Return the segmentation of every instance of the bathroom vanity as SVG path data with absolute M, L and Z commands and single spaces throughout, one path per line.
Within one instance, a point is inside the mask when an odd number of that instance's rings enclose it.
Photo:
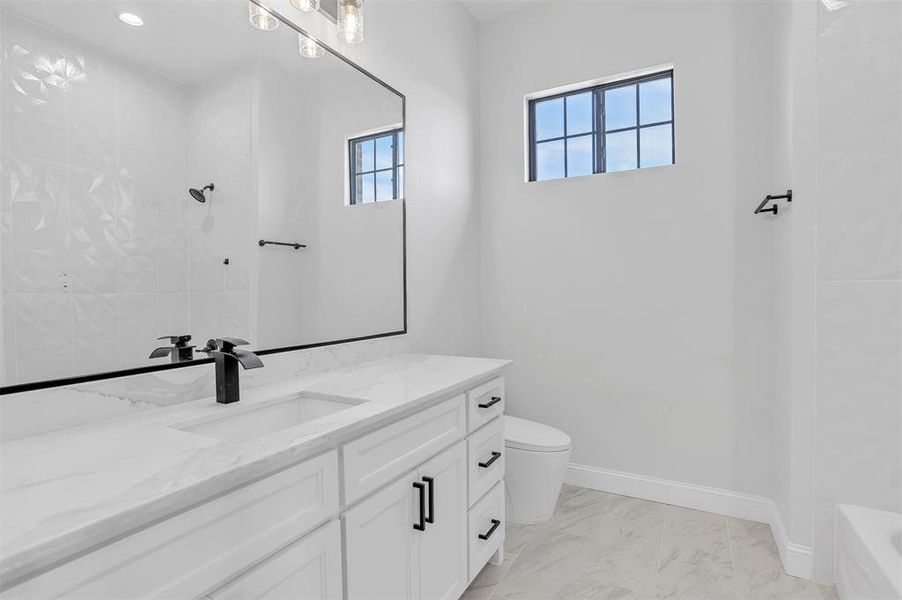
M 502 559 L 504 532 L 504 367 L 508 361 L 421 355 L 403 355 L 249 391 L 239 404 L 219 405 L 208 399 L 18 440 L 0 446 L 3 519 L 0 598 L 374 598 L 457 598 L 488 561 Z

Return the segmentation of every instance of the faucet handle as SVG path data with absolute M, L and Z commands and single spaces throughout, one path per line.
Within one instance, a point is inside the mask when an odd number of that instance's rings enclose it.
M 209 339 L 205 347 L 199 351 L 204 352 L 220 352 L 232 354 L 236 346 L 245 345 L 249 344 L 249 342 L 238 338 L 224 337 L 226 338 L 217 338 Z
M 223 352 L 231 353 L 235 347 L 243 345 L 247 345 L 250 343 L 247 341 L 242 339 L 229 337 L 222 338 L 217 338 L 216 341 Z
M 180 335 L 168 336 L 163 336 L 156 338 L 159 340 L 169 340 L 171 344 L 178 348 L 182 348 L 187 347 L 188 342 L 190 342 L 193 337 L 189 334 L 184 334 Z

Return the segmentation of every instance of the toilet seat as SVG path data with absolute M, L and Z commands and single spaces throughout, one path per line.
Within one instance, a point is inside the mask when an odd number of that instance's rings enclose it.
M 535 452 L 559 452 L 571 450 L 571 438 L 563 432 L 550 426 L 519 418 L 505 415 L 505 446 L 509 448 Z

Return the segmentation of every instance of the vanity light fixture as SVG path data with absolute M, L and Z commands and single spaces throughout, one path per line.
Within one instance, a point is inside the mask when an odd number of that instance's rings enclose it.
M 119 20 L 124 23 L 130 26 L 135 27 L 141 27 L 145 24 L 142 18 L 135 14 L 126 12 L 123 12 L 118 15 Z
M 261 6 L 249 1 L 248 3 L 250 23 L 256 28 L 265 31 L 271 31 L 276 29 L 279 25 L 279 20 L 268 10 Z
M 290 0 L 290 4 L 295 8 L 300 10 L 304 12 L 315 12 L 319 10 L 320 6 L 320 0 Z
M 362 42 L 364 30 L 364 22 L 362 10 L 363 0 L 338 0 L 338 27 L 340 35 L 347 43 L 354 44 Z
M 320 45 L 314 40 L 301 34 L 298 34 L 298 39 L 299 51 L 301 55 L 307 58 L 320 58 L 324 56 L 325 52 L 322 46 Z

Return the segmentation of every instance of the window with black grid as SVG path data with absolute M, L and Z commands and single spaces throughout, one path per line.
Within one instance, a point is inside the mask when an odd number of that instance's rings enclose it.
M 675 160 L 674 144 L 673 71 L 667 71 L 609 83 L 567 93 L 531 100 L 529 104 L 529 127 L 530 143 L 529 180 L 537 181 L 673 164 Z

